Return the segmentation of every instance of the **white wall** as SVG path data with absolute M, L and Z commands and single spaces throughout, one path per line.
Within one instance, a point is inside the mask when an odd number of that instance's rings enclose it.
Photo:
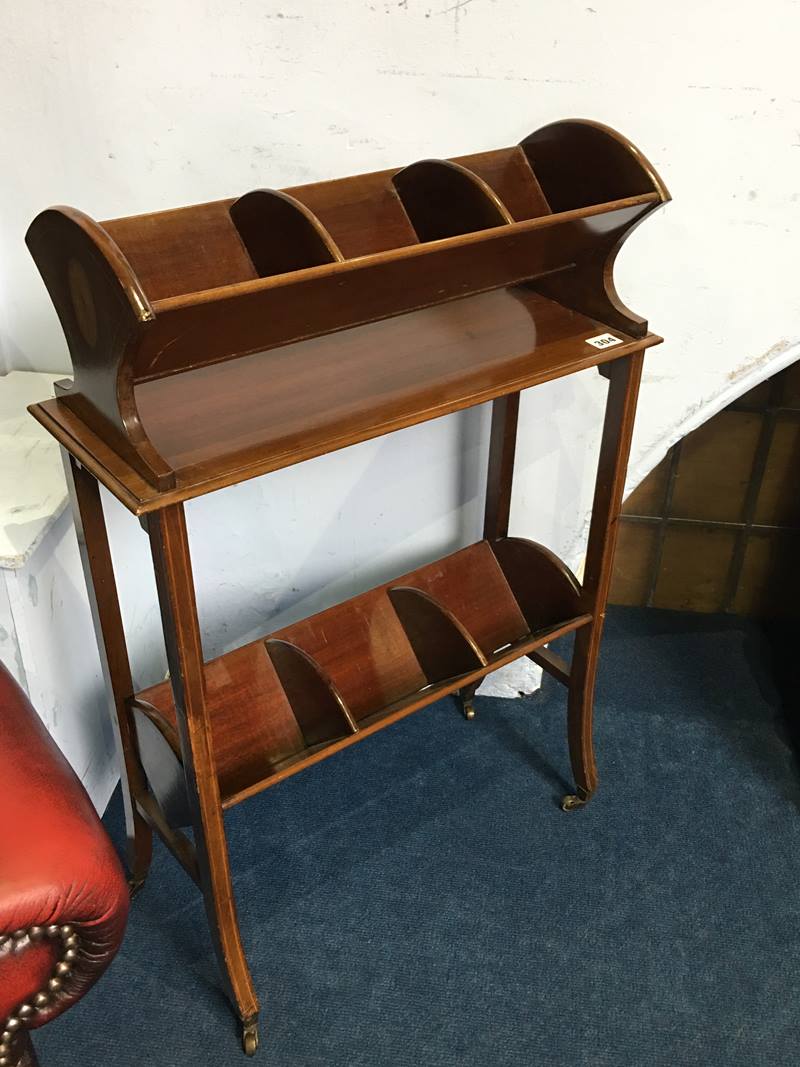
M 669 342 L 649 354 L 630 481 L 639 480 L 677 437 L 755 379 L 800 356 L 800 295 L 796 266 L 800 233 L 800 84 L 797 77 L 800 3 L 782 0 L 767 5 L 679 0 L 657 7 L 632 0 L 337 0 L 191 0 L 84 0 L 70 4 L 3 2 L 12 34 L 5 48 L 0 104 L 4 142 L 4 196 L 0 205 L 0 350 L 9 366 L 65 371 L 69 364 L 55 316 L 22 241 L 27 222 L 45 205 L 66 201 L 101 219 L 230 195 L 258 186 L 288 184 L 510 144 L 545 122 L 572 115 L 598 118 L 625 132 L 649 155 L 673 193 L 675 202 L 635 233 L 618 264 L 619 291 Z M 474 537 L 479 532 L 487 413 L 478 411 L 409 430 L 232 490 L 189 507 L 208 654 L 263 630 L 266 620 L 293 618 Z M 575 564 L 581 555 L 603 382 L 592 372 L 526 395 L 513 514 L 513 531 L 544 539 Z M 144 536 L 135 521 L 112 505 L 113 549 L 126 562 L 124 606 L 133 639 L 135 671 L 144 682 L 163 668 Z

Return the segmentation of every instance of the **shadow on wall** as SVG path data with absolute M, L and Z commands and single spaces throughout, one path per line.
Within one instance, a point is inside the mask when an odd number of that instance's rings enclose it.
M 481 538 L 487 455 L 489 408 L 485 406 L 401 431 L 221 491 L 208 498 L 189 502 L 187 512 L 205 657 L 209 659 Z M 141 689 L 165 677 L 165 655 L 147 538 L 135 519 L 104 494 L 136 686 Z

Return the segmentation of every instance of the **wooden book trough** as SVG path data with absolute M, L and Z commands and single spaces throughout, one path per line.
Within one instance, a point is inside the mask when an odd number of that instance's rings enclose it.
M 84 563 L 120 741 L 133 886 L 143 883 L 155 829 L 202 889 L 226 990 L 242 1025 L 245 1051 L 256 1048 L 258 1004 L 242 948 L 232 893 L 223 812 L 231 806 L 449 693 L 458 693 L 468 719 L 479 680 L 497 667 L 527 654 L 568 688 L 568 740 L 577 789 L 563 800 L 566 811 L 584 804 L 597 786 L 591 734 L 594 679 L 644 350 L 661 340 L 618 299 L 612 277 L 615 255 L 633 227 L 670 198 L 656 172 L 628 140 L 598 123 L 573 120 L 548 125 L 512 148 L 282 190 L 256 189 L 230 199 L 98 223 L 73 208 L 48 208 L 32 222 L 26 240 L 59 315 L 72 357 L 75 380 L 60 384 L 57 397 L 30 409 L 63 446 Z M 185 500 L 352 444 L 490 400 L 493 404 L 484 540 L 206 663 L 202 653 L 184 511 Z M 540 544 L 508 535 L 519 390 L 597 365 L 610 382 L 584 582 Z M 135 694 L 97 483 L 101 483 L 137 516 L 149 533 L 170 668 L 170 681 Z M 545 647 L 555 637 L 577 631 L 571 664 Z

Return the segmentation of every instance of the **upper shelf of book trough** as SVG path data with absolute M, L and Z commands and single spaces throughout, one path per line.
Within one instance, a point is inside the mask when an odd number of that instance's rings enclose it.
M 277 191 L 262 188 L 231 199 L 98 223 L 72 208 L 49 208 L 33 221 L 26 239 L 56 307 L 70 348 L 75 380 L 53 399 L 30 409 L 131 510 L 142 513 L 624 355 L 659 340 L 618 298 L 612 280 L 613 258 L 632 227 L 670 197 L 654 170 L 628 140 L 596 123 L 568 120 L 545 127 L 516 147 Z M 591 341 L 608 332 L 615 339 L 599 347 Z

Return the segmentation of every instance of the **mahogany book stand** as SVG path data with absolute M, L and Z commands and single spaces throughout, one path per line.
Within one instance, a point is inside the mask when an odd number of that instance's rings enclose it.
M 566 811 L 586 803 L 598 784 L 592 748 L 592 694 L 644 350 L 660 341 L 618 298 L 611 278 L 616 253 L 634 226 L 670 198 L 655 170 L 629 141 L 601 124 L 572 120 L 550 124 L 511 148 L 276 191 L 262 188 L 233 199 L 103 222 L 70 208 L 47 209 L 32 222 L 26 240 L 58 313 L 71 353 L 75 378 L 57 387 L 57 397 L 29 410 L 62 444 L 78 534 L 118 733 L 134 889 L 146 878 L 154 829 L 201 888 L 226 991 L 242 1024 L 245 1051 L 255 1052 L 259 1007 L 239 937 L 223 818 L 226 809 L 450 693 L 459 693 L 468 718 L 480 679 L 516 657 L 529 656 L 568 688 L 568 743 L 577 790 L 563 801 Z M 484 540 L 204 664 L 184 511 L 184 501 L 351 444 L 491 400 L 493 404 Z M 594 365 L 610 380 L 583 584 L 548 548 L 507 534 L 520 390 Z M 150 536 L 171 681 L 134 693 L 98 482 L 137 515 Z M 572 630 L 577 633 L 570 665 L 544 646 Z

